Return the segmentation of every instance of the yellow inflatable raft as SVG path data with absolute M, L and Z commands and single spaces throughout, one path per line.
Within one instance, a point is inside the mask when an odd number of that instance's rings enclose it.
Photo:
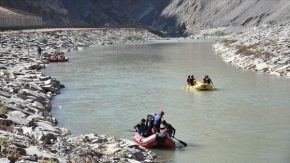
M 203 83 L 198 81 L 196 81 L 194 85 L 195 86 L 190 86 L 188 85 L 184 87 L 185 90 L 192 91 L 196 90 L 201 91 L 210 91 L 215 90 L 217 89 L 213 86 L 207 83 Z

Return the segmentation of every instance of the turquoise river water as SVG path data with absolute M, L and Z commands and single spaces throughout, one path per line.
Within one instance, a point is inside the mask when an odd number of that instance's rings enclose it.
M 65 127 L 71 130 L 72 134 L 79 135 L 87 133 L 107 134 L 122 138 L 133 140 L 134 133 L 125 130 L 133 130 L 133 126 L 148 114 L 156 113 L 163 109 L 165 113 L 164 118 L 176 128 L 177 132 L 175 136 L 189 145 L 184 148 L 172 150 L 160 149 L 151 149 L 157 154 L 158 162 L 179 163 L 278 163 L 290 163 L 290 79 L 267 74 L 239 69 L 223 61 L 219 56 L 215 55 L 212 49 L 215 40 L 168 40 L 166 41 L 158 41 L 142 44 L 127 44 L 91 47 L 84 50 L 71 52 L 65 55 L 71 59 L 66 63 L 51 63 L 43 71 L 44 75 L 49 75 L 61 81 L 66 86 L 52 101 L 53 108 L 51 114 L 58 119 L 60 127 Z M 188 75 L 194 75 L 199 82 L 205 74 L 210 76 L 217 90 L 208 92 L 190 92 L 183 90 Z

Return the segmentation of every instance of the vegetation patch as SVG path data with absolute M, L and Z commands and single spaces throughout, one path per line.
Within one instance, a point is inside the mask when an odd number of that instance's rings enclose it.
M 0 138 L 0 146 L 2 146 L 6 148 L 11 144 L 11 140 L 8 139 L 10 138 Z
M 145 41 L 145 40 L 142 36 L 136 35 L 131 35 L 133 36 L 129 36 L 125 39 L 132 41 Z
M 262 52 L 258 52 L 254 54 L 255 56 L 255 57 L 263 59 L 268 59 L 274 56 L 273 54 L 269 52 L 261 51 Z
M 41 156 L 39 157 L 40 163 L 58 163 L 59 161 L 55 158 L 49 158 Z
M 243 32 L 238 32 L 235 34 L 239 35 L 243 34 Z
M 49 40 L 45 37 L 41 37 L 39 40 L 39 42 L 46 44 L 48 41 Z
M 78 34 L 83 37 L 87 37 L 87 33 L 84 31 L 82 31 Z
M 231 47 L 231 43 L 232 44 L 236 42 L 238 41 L 236 40 L 232 40 L 224 39 L 226 40 L 222 40 L 221 43 L 225 45 L 227 47 Z
M 159 36 L 164 37 L 168 36 L 168 32 L 162 31 L 160 31 Z
M 124 151 L 123 151 L 120 156 L 122 157 L 120 158 L 128 158 L 127 153 Z
M 254 55 L 255 57 L 256 58 L 267 59 L 274 56 L 273 55 L 273 54 L 269 52 L 262 51 L 258 51 L 254 52 L 250 49 L 257 49 L 258 44 L 254 44 L 252 45 L 247 46 L 241 45 L 237 45 L 236 48 L 237 49 L 236 54 L 240 54 L 246 56 Z
M 236 54 L 240 54 L 246 56 L 252 55 L 253 53 L 248 46 L 241 45 L 237 45 L 235 48 L 237 49 Z
M 2 158 L 7 157 L 8 160 L 10 160 L 10 163 L 15 163 L 17 160 L 22 159 L 18 151 L 14 148 L 15 149 L 8 148 L 12 143 L 12 141 L 7 138 L 0 138 L 0 146 L 5 148 L 6 149 L 1 149 L 0 153 L 0 157 Z
M 6 106 L 2 105 L 1 107 L 0 105 L 0 113 L 5 114 L 7 114 L 9 112 Z
M 217 31 L 213 33 L 204 33 L 203 36 L 206 37 L 219 37 L 227 35 L 223 32 L 221 31 Z
M 237 45 L 236 47 L 237 51 L 236 54 L 241 54 L 247 56 L 254 54 L 251 49 L 257 49 L 258 44 L 254 44 L 247 46 L 241 45 Z
M 7 71 L 5 71 L 3 72 L 5 76 L 9 77 L 10 73 Z

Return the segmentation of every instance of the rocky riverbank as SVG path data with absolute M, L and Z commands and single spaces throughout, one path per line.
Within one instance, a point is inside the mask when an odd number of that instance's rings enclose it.
M 212 46 L 216 54 L 221 56 L 225 62 L 230 63 L 236 67 L 246 69 L 273 74 L 279 76 L 290 77 L 290 24 L 284 24 L 286 25 L 272 26 L 266 25 L 258 27 L 249 28 L 243 31 L 237 32 L 230 35 L 225 36 L 225 39 L 222 41 Z
M 72 135 L 68 129 L 57 127 L 57 120 L 50 115 L 49 111 L 53 109 L 50 101 L 57 95 L 64 86 L 59 81 L 52 77 L 41 73 L 41 69 L 45 68 L 48 63 L 46 58 L 57 52 L 66 52 L 83 49 L 90 46 L 95 46 L 119 43 L 127 43 L 144 42 L 148 40 L 156 40 L 161 38 L 145 30 L 139 29 L 78 29 L 54 30 L 45 29 L 40 30 L 4 32 L 0 33 L 0 106 L 0 162 L 40 162 L 44 161 L 57 162 L 70 162 L 74 163 L 87 162 L 154 162 L 157 155 L 144 148 L 139 146 L 132 141 L 123 139 L 116 139 L 115 137 L 107 135 L 101 135 L 93 133 L 77 136 Z M 39 45 L 42 50 L 42 55 L 38 57 L 36 50 Z

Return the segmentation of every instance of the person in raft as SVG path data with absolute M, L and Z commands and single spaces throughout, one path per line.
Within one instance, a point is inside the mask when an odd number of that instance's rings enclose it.
M 206 75 L 205 76 L 203 79 L 203 83 L 205 83 L 212 84 L 213 86 L 212 80 L 208 77 L 210 76 Z
M 145 119 L 144 118 L 140 120 L 142 121 L 138 124 L 134 126 L 134 128 L 136 131 L 137 132 L 142 136 L 145 137 L 147 136 L 147 132 L 145 123 Z
M 191 85 L 190 79 L 191 79 L 189 74 L 187 80 L 187 85 L 191 86 L 189 85 Z
M 168 123 L 164 120 L 162 121 L 162 125 L 165 127 L 160 129 L 162 129 L 161 131 L 162 133 L 166 133 L 170 136 L 168 137 L 173 137 L 173 139 L 176 132 L 175 128 L 170 124 Z
M 151 130 L 153 129 L 154 131 L 153 127 L 154 121 L 154 116 L 157 114 L 152 113 L 154 114 L 148 114 L 147 117 L 146 124 L 146 128 L 148 132 L 147 131 L 147 136 L 149 136 L 153 134 L 155 132 Z
M 190 79 L 190 82 L 191 86 L 194 86 L 195 82 L 195 79 L 193 74 Z
M 65 58 L 64 53 L 62 52 L 59 58 L 59 60 L 64 60 Z
M 160 133 L 160 129 L 161 121 L 165 120 L 163 119 L 164 111 L 160 111 L 158 115 L 157 113 L 154 117 L 154 121 L 153 125 L 155 133 Z
M 53 57 L 53 58 L 51 59 L 58 60 L 57 54 L 55 53 L 54 52 Z

